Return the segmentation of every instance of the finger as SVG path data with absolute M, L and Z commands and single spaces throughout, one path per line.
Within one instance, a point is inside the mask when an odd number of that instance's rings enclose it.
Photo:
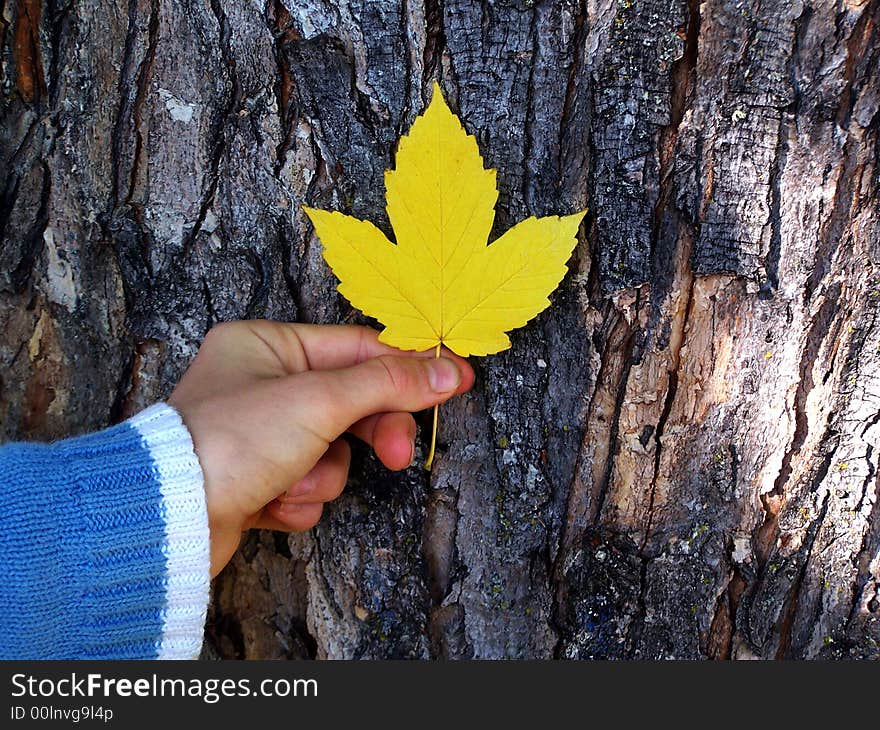
M 302 372 L 306 370 L 329 370 L 349 367 L 383 355 L 401 355 L 413 357 L 436 357 L 433 349 L 423 352 L 403 352 L 379 341 L 379 333 L 368 327 L 353 325 L 320 325 L 253 320 L 245 323 L 275 354 L 286 365 L 289 373 Z M 443 355 L 464 362 L 464 359 L 445 349 Z
M 254 526 L 260 529 L 271 529 L 285 531 L 303 531 L 311 529 L 320 521 L 323 509 L 323 503 L 309 503 L 288 505 L 288 508 L 282 511 L 280 507 L 280 502 L 274 501 L 267 506 Z
M 385 466 L 393 470 L 404 469 L 411 465 L 414 455 L 414 442 L 416 434 L 416 424 L 411 414 L 401 412 L 375 414 L 359 421 L 350 428 L 349 432 L 371 445 L 376 455 Z
M 351 452 L 348 444 L 340 438 L 331 443 L 326 452 L 306 475 L 277 498 L 283 512 L 285 505 L 333 501 L 340 495 L 346 485 L 351 458 Z
M 289 387 L 293 390 L 305 423 L 314 432 L 329 441 L 335 439 L 353 423 L 378 412 L 419 411 L 444 401 L 459 391 L 466 377 L 472 382 L 472 372 L 467 363 L 464 371 L 457 361 L 444 357 L 434 359 L 384 355 L 351 367 L 330 371 L 314 371 L 294 376 Z

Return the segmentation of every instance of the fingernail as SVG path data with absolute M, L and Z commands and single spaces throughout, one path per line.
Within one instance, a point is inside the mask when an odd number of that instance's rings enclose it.
M 409 461 L 409 465 L 413 465 L 412 464 L 415 458 L 415 442 L 413 439 L 411 442 L 410 458 Z
M 435 392 L 442 393 L 446 393 L 455 390 L 460 383 L 462 378 L 461 373 L 457 365 L 451 360 L 447 358 L 440 358 L 428 361 L 428 378 L 430 386 Z
M 314 491 L 316 487 L 316 480 L 311 475 L 307 475 L 288 490 L 285 496 L 292 498 L 306 495 Z

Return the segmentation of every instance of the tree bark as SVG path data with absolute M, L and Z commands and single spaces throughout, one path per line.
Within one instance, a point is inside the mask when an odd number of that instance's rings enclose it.
M 570 270 L 546 311 L 513 337 L 512 350 L 474 362 L 479 377 L 473 392 L 443 406 L 435 470 L 389 473 L 364 449 L 357 449 L 349 487 L 313 532 L 301 535 L 252 533 L 215 585 L 207 642 L 220 657 L 324 657 L 795 658 L 880 656 L 880 248 L 880 0 L 300 0 L 71 0 L 0 0 L 2 95 L 0 234 L 0 414 L 6 438 L 52 438 L 102 427 L 167 395 L 215 321 L 255 317 L 314 322 L 365 321 L 342 299 L 300 206 L 306 203 L 370 218 L 388 232 L 382 172 L 392 165 L 396 141 L 423 108 L 435 77 L 499 176 L 496 235 L 523 217 L 590 210 Z M 424 457 L 430 414 L 423 414 L 419 458 Z

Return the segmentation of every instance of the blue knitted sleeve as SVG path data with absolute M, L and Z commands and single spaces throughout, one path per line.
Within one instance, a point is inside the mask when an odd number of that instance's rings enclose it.
M 209 534 L 201 471 L 189 434 L 176 410 L 160 403 L 117 426 L 92 434 L 49 444 L 13 443 L 0 447 L 0 658 L 79 659 L 196 658 L 200 650 L 209 592 Z

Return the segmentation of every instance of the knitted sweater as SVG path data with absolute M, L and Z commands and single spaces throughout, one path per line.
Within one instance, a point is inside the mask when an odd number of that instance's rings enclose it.
M 188 431 L 177 412 L 166 404 L 157 404 L 121 424 L 96 433 L 49 444 L 13 443 L 0 447 L 0 658 L 55 659 L 93 659 L 196 658 L 199 654 L 209 593 L 209 532 L 201 469 Z

